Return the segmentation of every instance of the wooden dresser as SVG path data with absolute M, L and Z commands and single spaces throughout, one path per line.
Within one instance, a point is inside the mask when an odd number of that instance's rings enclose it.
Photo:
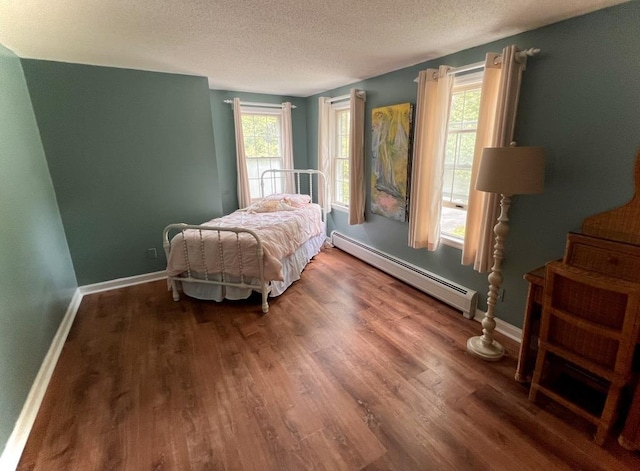
M 575 271 L 582 271 L 587 275 L 610 277 L 613 284 L 618 280 L 622 283 L 640 284 L 640 152 L 636 161 L 634 174 L 636 186 L 636 193 L 630 202 L 614 210 L 594 215 L 584 220 L 581 232 L 568 234 L 562 264 Z M 542 267 L 528 273 L 523 277 L 530 283 L 523 327 L 523 336 L 515 379 L 522 382 L 530 381 L 536 365 L 536 357 L 544 297 L 546 268 Z M 619 411 L 625 420 L 622 432 L 618 439 L 619 443 L 627 449 L 640 449 L 640 381 L 634 377 L 630 393 L 632 398 L 624 410 Z M 634 364 L 635 377 L 640 376 L 640 364 Z M 636 346 L 636 363 L 640 363 L 640 347 Z M 634 339 L 636 344 L 640 344 L 640 335 Z M 636 316 L 640 318 L 640 305 Z M 559 262 L 554 262 L 552 266 L 557 267 Z

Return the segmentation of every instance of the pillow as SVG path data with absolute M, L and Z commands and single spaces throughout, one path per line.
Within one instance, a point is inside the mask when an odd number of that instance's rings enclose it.
M 303 194 L 294 194 L 278 193 L 264 197 L 262 201 L 281 201 L 295 208 L 303 207 L 311 202 L 311 196 Z
M 299 208 L 307 205 L 311 203 L 311 197 L 308 195 L 289 195 L 285 200 L 288 204 L 294 207 Z
M 291 211 L 296 209 L 282 200 L 260 200 L 249 205 L 245 210 L 249 213 L 261 213 L 281 211 Z

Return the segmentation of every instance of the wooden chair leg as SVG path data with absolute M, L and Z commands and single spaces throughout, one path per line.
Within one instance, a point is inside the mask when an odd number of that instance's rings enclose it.
M 532 381 L 530 386 L 529 395 L 528 397 L 531 402 L 535 403 L 537 400 L 538 389 L 537 388 L 537 383 L 533 384 L 535 383 Z
M 545 367 L 546 359 L 546 349 L 541 344 L 538 348 L 538 351 L 536 360 L 536 364 L 533 375 L 531 381 L 529 395 L 529 400 L 535 403 L 537 399 L 538 389 L 537 387 L 541 380 L 543 371 Z
M 616 417 L 616 413 L 621 394 L 621 385 L 611 383 L 607 396 L 594 439 L 595 443 L 599 445 L 603 445 L 609 431 Z

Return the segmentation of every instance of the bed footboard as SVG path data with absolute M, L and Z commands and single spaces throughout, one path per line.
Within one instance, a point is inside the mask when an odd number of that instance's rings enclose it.
M 264 250 L 259 236 L 254 232 L 248 229 L 211 226 L 204 225 L 170 224 L 163 230 L 163 246 L 168 262 L 178 256 L 184 259 L 185 270 L 173 275 L 169 274 L 172 270 L 168 270 L 168 280 L 174 301 L 178 301 L 180 296 L 178 286 L 182 282 L 201 283 L 255 290 L 261 292 L 262 298 L 262 312 L 267 313 L 269 308 L 267 299 L 270 289 L 269 281 L 265 279 L 264 270 Z M 253 256 L 255 250 L 257 273 L 249 275 L 244 271 L 243 260 Z M 243 247 L 241 237 L 252 237 L 256 243 L 251 243 L 251 248 Z M 207 267 L 214 258 L 217 268 L 211 273 Z M 236 266 L 226 266 L 225 260 L 237 260 Z M 201 267 L 197 272 L 195 266 Z

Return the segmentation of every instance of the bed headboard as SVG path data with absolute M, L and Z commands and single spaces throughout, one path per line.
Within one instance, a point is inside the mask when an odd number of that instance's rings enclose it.
M 286 193 L 305 194 L 311 196 L 311 201 L 322 206 L 322 213 L 323 221 L 327 222 L 327 208 L 324 204 L 328 199 L 328 190 L 326 178 L 323 172 L 312 169 L 270 169 L 263 172 L 260 180 L 262 197 L 277 193 Z
M 286 193 L 305 194 L 311 197 L 312 202 L 321 203 L 320 195 L 326 195 L 327 187 L 325 175 L 320 171 L 312 169 L 270 169 L 263 172 L 260 180 L 262 197 L 276 193 Z M 323 201 L 327 201 L 325 197 Z

